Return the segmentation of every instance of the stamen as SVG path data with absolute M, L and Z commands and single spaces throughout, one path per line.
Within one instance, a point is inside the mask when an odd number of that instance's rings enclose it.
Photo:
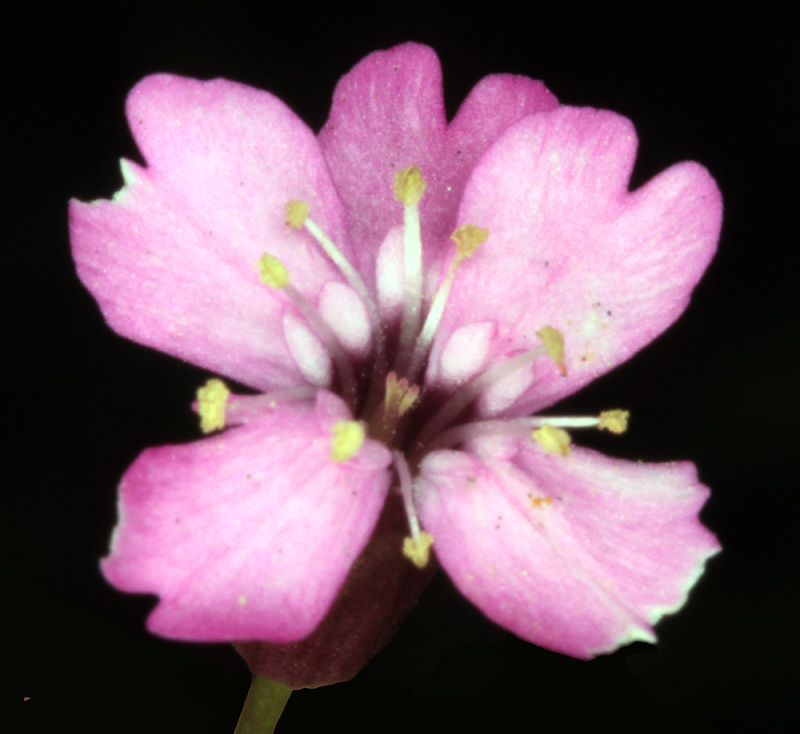
M 618 433 L 623 431 L 612 431 L 611 424 L 618 428 L 621 419 L 617 414 L 627 415 L 627 411 L 605 411 L 599 417 L 585 416 L 535 416 L 506 419 L 493 419 L 468 423 L 445 430 L 432 441 L 431 448 L 443 448 L 453 446 L 473 439 L 490 436 L 508 436 L 526 440 L 530 439 L 532 431 L 547 426 L 554 428 L 599 428 Z
M 227 426 L 241 425 L 260 418 L 266 412 L 282 404 L 298 401 L 307 401 L 314 398 L 317 390 L 309 386 L 276 389 L 270 392 L 257 395 L 249 395 L 233 394 L 226 404 L 226 411 L 225 420 Z M 199 402 L 192 407 L 199 411 Z
M 226 406 L 230 391 L 221 379 L 212 378 L 208 380 L 204 386 L 197 391 L 198 411 L 200 418 L 200 426 L 203 433 L 209 433 L 213 431 L 225 428 L 226 422 Z
M 361 296 L 375 324 L 379 321 L 377 307 L 360 275 L 334 243 L 327 236 L 312 219 L 306 218 L 304 224 L 305 228 L 318 242 L 331 260 L 342 273 L 348 282 Z
M 417 372 L 429 349 L 439 325 L 452 285 L 456 271 L 463 260 L 470 257 L 480 245 L 488 239 L 488 229 L 481 229 L 473 225 L 468 224 L 458 228 L 449 238 L 456 242 L 457 250 L 451 262 L 448 270 L 432 302 L 420 335 L 417 339 L 407 372 L 412 380 L 416 378 Z
M 357 387 L 352 367 L 345 351 L 335 333 L 311 303 L 290 284 L 287 268 L 276 258 L 266 253 L 259 259 L 261 281 L 271 288 L 281 290 L 287 298 L 304 316 L 324 345 L 336 366 L 341 383 L 343 397 L 352 411 L 355 411 L 357 398 Z
M 422 246 L 418 204 L 427 186 L 417 166 L 411 166 L 396 174 L 394 185 L 395 198 L 404 204 L 404 256 L 405 271 L 404 306 L 398 350 L 398 371 L 405 371 L 404 355 L 409 354 L 411 346 L 418 333 L 421 319 L 422 295 Z
M 540 346 L 496 364 L 492 367 L 457 390 L 431 418 L 420 433 L 413 447 L 412 456 L 417 460 L 428 443 L 465 408 L 492 384 L 531 364 L 542 355 L 547 354 L 561 367 L 562 375 L 566 376 L 566 368 L 563 362 L 564 356 L 564 338 L 561 332 L 548 325 L 536 332 L 542 342 Z
M 431 444 L 431 450 L 453 446 L 473 439 L 490 436 L 508 436 L 526 440 L 530 437 L 531 429 L 527 419 L 517 420 L 498 420 L 476 421 L 451 428 L 439 434 Z
M 356 421 L 343 420 L 338 422 L 333 426 L 332 433 L 332 447 L 330 457 L 333 462 L 343 462 L 353 457 L 358 451 L 363 444 L 366 436 L 365 428 L 360 422 Z
M 434 539 L 431 534 L 421 530 L 413 501 L 413 486 L 409 467 L 402 452 L 394 448 L 392 453 L 400 484 L 400 489 L 409 526 L 412 535 L 404 539 L 402 550 L 405 556 L 420 568 L 424 568 L 429 560 L 429 551 Z
M 412 456 L 418 457 L 431 439 L 439 433 L 490 385 L 531 364 L 546 353 L 544 347 L 540 346 L 505 360 L 495 365 L 456 391 L 431 418 L 420 433 L 414 444 Z
M 385 374 L 386 368 L 386 356 L 383 332 L 381 328 L 379 311 L 375 302 L 360 275 L 341 251 L 316 223 L 309 216 L 309 208 L 307 203 L 300 201 L 290 201 L 287 205 L 287 213 L 286 224 L 297 229 L 304 227 L 316 240 L 353 289 L 359 294 L 368 312 L 373 342 L 376 352 L 375 368 L 374 372 L 376 376 Z
M 307 401 L 315 397 L 317 390 L 310 386 L 277 389 L 266 393 L 255 395 L 246 395 L 230 393 L 224 405 L 224 424 L 219 428 L 241 425 L 261 417 L 266 412 L 282 404 L 297 401 Z M 201 412 L 203 402 L 208 400 L 207 395 L 200 396 L 200 391 L 208 389 L 214 380 L 210 380 L 207 384 L 198 391 L 198 399 L 192 402 L 191 408 L 201 417 L 201 429 L 203 429 L 203 419 Z

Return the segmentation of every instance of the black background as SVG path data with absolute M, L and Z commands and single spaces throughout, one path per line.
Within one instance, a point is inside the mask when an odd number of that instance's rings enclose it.
M 316 130 L 325 121 L 335 81 L 368 52 L 408 40 L 430 43 L 441 57 L 449 116 L 482 75 L 511 71 L 542 79 L 563 103 L 612 109 L 633 119 L 641 141 L 634 186 L 676 161 L 695 158 L 712 170 L 724 194 L 726 215 L 719 252 L 679 324 L 628 363 L 563 403 L 563 409 L 585 413 L 623 405 L 633 412 L 632 429 L 623 437 L 577 437 L 609 453 L 651 461 L 692 458 L 714 493 L 702 516 L 724 545 L 680 613 L 660 623 L 657 648 L 640 643 L 588 664 L 524 644 L 487 622 L 440 576 L 394 640 L 353 682 L 293 694 L 277 732 L 287 733 L 345 727 L 350 731 L 533 731 L 545 727 L 645 728 L 651 731 L 768 729 L 787 724 L 798 656 L 796 568 L 797 478 L 788 471 L 797 451 L 797 311 L 792 289 L 799 271 L 789 264 L 797 249 L 797 80 L 792 71 L 789 16 L 774 3 L 528 4 L 521 11 L 496 1 L 475 11 L 404 3 L 379 10 L 293 4 L 246 6 L 92 6 L 81 4 L 7 18 L 5 125 L 6 254 L 12 349 L 7 353 L 11 475 L 4 493 L 12 526 L 4 535 L 13 589 L 5 604 L 22 613 L 19 625 L 10 631 L 14 673 L 27 697 L 21 730 L 232 732 L 250 680 L 244 664 L 230 646 L 182 644 L 149 636 L 142 625 L 153 599 L 120 594 L 103 582 L 97 568 L 115 521 L 116 484 L 124 469 L 145 446 L 193 440 L 199 433 L 189 404 L 206 373 L 114 335 L 78 281 L 68 253 L 67 198 L 106 198 L 120 187 L 119 157 L 139 158 L 126 126 L 122 107 L 129 87 L 149 72 L 166 71 L 203 78 L 222 76 L 274 92 Z

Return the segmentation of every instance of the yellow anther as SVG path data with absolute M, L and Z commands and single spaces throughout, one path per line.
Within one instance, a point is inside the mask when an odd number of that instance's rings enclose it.
M 208 433 L 225 427 L 226 405 L 230 392 L 226 385 L 220 380 L 215 378 L 208 380 L 206 384 L 197 391 L 198 411 L 200 418 L 200 426 L 203 433 Z
M 427 186 L 417 166 L 411 166 L 395 174 L 394 185 L 394 191 L 395 199 L 400 202 L 407 205 L 414 205 L 419 202 Z
M 600 412 L 598 428 L 609 431 L 616 434 L 624 433 L 627 429 L 628 419 L 630 414 L 629 411 L 619 410 L 611 410 Z
M 406 378 L 398 379 L 396 373 L 393 371 L 386 376 L 386 389 L 384 399 L 384 409 L 388 412 L 395 406 L 399 404 L 402 395 L 408 387 L 408 382 Z
M 571 441 L 569 434 L 565 430 L 546 424 L 540 428 L 532 431 L 532 437 L 543 449 L 547 453 L 556 453 L 565 457 L 569 456 Z
M 386 390 L 384 402 L 385 413 L 389 414 L 396 411 L 397 417 L 402 417 L 414 404 L 418 400 L 420 389 L 417 385 L 409 386 L 408 378 L 403 378 L 398 381 L 396 373 L 390 372 L 386 379 Z
M 398 412 L 398 416 L 401 417 L 416 403 L 419 397 L 420 389 L 418 385 L 413 385 L 404 393 L 399 403 Z
M 403 554 L 419 568 L 423 568 L 428 564 L 430 556 L 430 548 L 434 541 L 433 537 L 429 532 L 421 531 L 416 539 L 412 537 L 406 537 L 403 542 Z
M 474 225 L 470 224 L 466 224 L 456 229 L 450 237 L 457 245 L 458 255 L 463 258 L 471 256 L 478 248 L 482 244 L 487 241 L 489 234 L 488 228 L 481 229 Z
M 333 462 L 343 462 L 353 457 L 358 451 L 363 444 L 366 436 L 365 429 L 361 422 L 344 420 L 334 424 L 332 432 L 332 445 L 330 457 Z
M 307 203 L 302 201 L 292 200 L 286 206 L 286 224 L 291 227 L 298 229 L 302 228 L 309 213 L 309 207 Z
M 535 333 L 539 336 L 548 355 L 553 361 L 561 369 L 562 375 L 566 376 L 567 372 L 564 362 L 564 337 L 562 332 L 550 326 L 546 326 Z
M 261 281 L 269 287 L 276 289 L 284 288 L 289 282 L 289 277 L 288 272 L 280 260 L 266 253 L 259 259 L 260 277 Z

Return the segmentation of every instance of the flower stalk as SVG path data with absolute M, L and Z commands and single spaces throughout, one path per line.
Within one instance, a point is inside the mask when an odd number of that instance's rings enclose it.
M 254 675 L 241 713 L 234 734 L 272 734 L 274 731 L 292 692 L 291 688 L 285 684 L 256 675 Z

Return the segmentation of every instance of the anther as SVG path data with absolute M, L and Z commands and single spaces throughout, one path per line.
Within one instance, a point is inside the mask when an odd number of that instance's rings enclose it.
M 434 541 L 433 535 L 425 531 L 420 531 L 418 538 L 410 537 L 404 538 L 402 550 L 404 555 L 410 560 L 419 568 L 423 568 L 428 565 L 430 554 L 430 548 Z
M 363 444 L 366 436 L 365 428 L 360 422 L 356 421 L 343 420 L 338 422 L 334 425 L 332 430 L 331 451 L 330 457 L 333 462 L 342 462 L 351 458 L 356 454 Z
M 604 411 L 600 413 L 598 428 L 602 430 L 607 430 L 612 433 L 619 434 L 624 433 L 627 429 L 628 418 L 630 414 L 629 411 L 617 410 Z
M 294 200 L 289 202 L 286 207 L 286 224 L 291 227 L 297 229 L 302 228 L 309 214 L 309 208 L 308 203 L 301 201 Z
M 267 253 L 266 253 L 259 259 L 260 278 L 262 282 L 269 287 L 275 289 L 283 289 L 289 284 L 289 276 L 287 270 L 280 260 Z
M 549 424 L 545 424 L 541 428 L 537 429 L 532 432 L 532 437 L 542 448 L 547 453 L 556 453 L 565 457 L 569 456 L 571 441 L 569 434 L 565 430 L 553 426 Z
M 203 433 L 207 433 L 224 428 L 226 420 L 226 406 L 230 391 L 221 380 L 214 378 L 208 380 L 204 386 L 197 391 L 198 404 L 197 408 L 200 418 L 200 426 Z
M 562 332 L 550 326 L 545 326 L 535 333 L 540 338 L 548 355 L 560 369 L 563 376 L 567 377 L 567 370 L 564 361 L 564 338 Z
M 422 177 L 420 169 L 413 165 L 395 174 L 394 183 L 394 194 L 396 200 L 406 205 L 417 205 L 427 187 L 427 184 Z
M 481 229 L 471 224 L 467 224 L 460 227 L 454 231 L 450 238 L 456 243 L 458 255 L 463 259 L 471 256 L 478 248 L 482 244 L 487 241 L 489 234 L 488 228 Z
M 395 413 L 398 418 L 403 416 L 414 404 L 418 400 L 420 389 L 418 385 L 409 386 L 409 382 L 407 378 L 397 379 L 396 373 L 391 372 L 387 375 L 386 382 L 386 389 L 384 403 L 384 408 L 388 416 Z

